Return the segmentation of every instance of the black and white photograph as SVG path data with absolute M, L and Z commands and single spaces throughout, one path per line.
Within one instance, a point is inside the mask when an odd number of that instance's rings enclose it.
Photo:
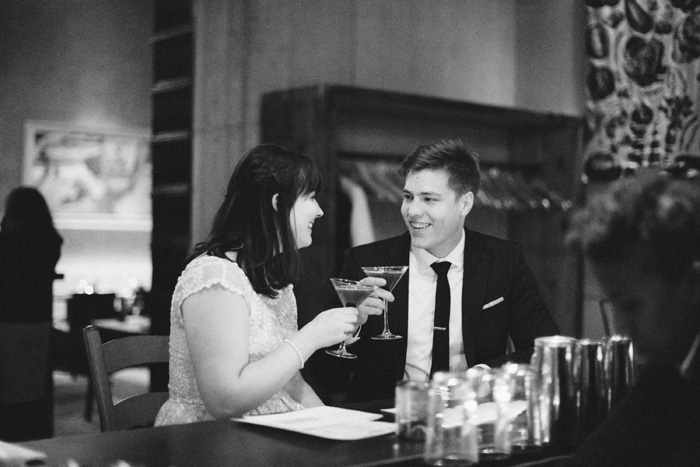
M 0 0 L 0 465 L 57 467 L 380 466 L 571 467 L 700 466 L 700 0 Z

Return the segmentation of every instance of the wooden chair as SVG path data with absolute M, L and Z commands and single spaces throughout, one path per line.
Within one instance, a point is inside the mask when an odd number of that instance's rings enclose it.
M 65 341 L 65 354 L 60 360 L 58 368 L 68 371 L 74 378 L 79 375 L 88 377 L 90 383 L 87 388 L 85 401 L 84 418 L 88 421 L 92 421 L 94 401 L 90 372 L 82 330 L 95 319 L 118 318 L 119 316 L 114 307 L 115 293 L 109 294 L 75 294 L 67 299 L 67 320 L 69 328 Z
M 102 343 L 98 329 L 92 324 L 83 328 L 83 333 L 98 412 L 102 432 L 152 425 L 160 408 L 168 398 L 168 392 L 149 392 L 132 396 L 115 404 L 113 400 L 109 376 L 114 372 L 130 367 L 169 361 L 169 336 L 145 335 L 124 337 Z

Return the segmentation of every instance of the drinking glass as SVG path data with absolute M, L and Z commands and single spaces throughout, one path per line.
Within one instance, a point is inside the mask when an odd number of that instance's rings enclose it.
M 610 410 L 622 400 L 634 383 L 636 374 L 633 343 L 629 337 L 622 335 L 613 335 L 606 339 L 604 355 L 604 369 L 607 382 L 606 386 L 607 394 L 608 409 Z
M 605 372 L 605 354 L 606 340 L 580 339 L 578 359 L 576 363 L 577 371 L 578 411 L 579 432 L 581 440 L 595 429 L 607 416 L 608 405 L 607 400 L 607 390 Z
M 371 293 L 375 287 L 361 284 L 356 281 L 345 279 L 335 278 L 330 279 L 344 307 L 355 307 L 362 303 Z M 326 350 L 327 354 L 338 357 L 352 359 L 357 358 L 357 356 L 347 351 L 344 339 L 336 350 Z
M 376 266 L 372 267 L 361 267 L 367 276 L 372 277 L 377 277 L 385 279 L 386 283 L 382 288 L 390 292 L 391 292 L 402 277 L 408 268 L 408 266 Z M 380 334 L 371 338 L 375 340 L 390 340 L 401 339 L 402 336 L 394 334 L 389 330 L 388 319 L 388 303 L 384 299 L 384 331 Z
M 541 449 L 539 426 L 539 395 L 537 389 L 537 378 L 535 372 L 529 364 L 511 363 L 503 364 L 500 370 L 495 390 L 496 394 L 495 400 L 500 401 L 495 433 L 497 440 L 496 444 L 504 446 L 510 451 L 514 453 L 534 451 Z
M 477 428 L 470 419 L 475 416 L 476 404 L 474 391 L 468 383 L 464 372 L 454 373 L 437 371 L 433 375 L 428 392 L 428 402 L 427 419 L 423 459 L 426 464 L 440 467 L 468 465 L 479 461 L 479 453 L 477 437 Z
M 398 382 L 395 389 L 395 410 L 396 433 L 399 438 L 410 440 L 424 440 L 427 421 L 429 386 L 427 381 L 404 380 Z
M 466 380 L 475 397 L 475 412 L 469 419 L 469 423 L 475 428 L 479 455 L 479 460 L 498 460 L 508 458 L 511 448 L 506 437 L 502 435 L 505 431 L 505 418 L 500 419 L 500 414 L 505 412 L 505 405 L 510 402 L 510 394 L 499 387 L 500 381 L 500 370 L 473 367 L 466 371 Z
M 578 359 L 579 347 L 578 342 L 575 338 L 555 335 L 539 337 L 535 340 L 535 354 L 533 358 L 536 365 L 538 380 L 540 427 L 540 438 L 543 448 L 552 449 L 571 449 L 576 445 L 577 409 L 578 398 L 576 386 L 576 367 Z

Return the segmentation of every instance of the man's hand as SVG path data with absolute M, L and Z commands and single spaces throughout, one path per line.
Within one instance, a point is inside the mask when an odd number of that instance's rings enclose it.
M 385 279 L 372 277 L 366 277 L 360 281 L 361 284 L 366 285 L 371 285 L 375 287 L 375 289 L 368 298 L 361 303 L 357 308 L 359 312 L 357 322 L 360 326 L 365 323 L 369 315 L 380 315 L 383 313 L 385 305 L 384 300 L 390 302 L 394 301 L 394 295 L 380 287 L 383 287 L 386 283 Z

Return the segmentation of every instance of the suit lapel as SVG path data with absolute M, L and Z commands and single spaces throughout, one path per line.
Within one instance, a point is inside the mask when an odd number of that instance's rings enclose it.
M 478 328 L 488 272 L 491 267 L 491 258 L 484 246 L 469 230 L 465 229 L 464 271 L 463 276 L 462 305 L 462 326 L 465 355 L 469 366 L 474 366 L 476 359 L 476 343 L 478 332 Z

